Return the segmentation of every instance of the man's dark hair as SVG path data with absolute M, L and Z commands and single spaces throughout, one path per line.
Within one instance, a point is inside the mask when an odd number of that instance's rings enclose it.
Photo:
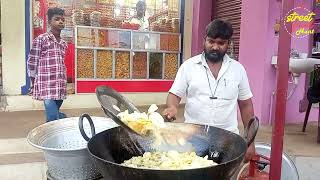
M 48 17 L 48 21 L 52 20 L 53 16 L 55 15 L 59 15 L 64 16 L 65 15 L 65 11 L 63 9 L 55 7 L 56 8 L 52 8 L 48 9 L 47 13 Z
M 214 39 L 217 38 L 226 39 L 224 40 L 229 40 L 233 34 L 233 30 L 232 25 L 228 22 L 223 20 L 217 19 L 209 23 L 206 28 L 206 36 L 207 36 Z
M 142 6 L 146 7 L 146 2 L 142 0 L 139 0 L 136 5 L 136 8 Z

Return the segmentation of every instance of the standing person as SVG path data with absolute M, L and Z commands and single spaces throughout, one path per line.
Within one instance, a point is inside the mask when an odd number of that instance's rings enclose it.
M 61 30 L 65 28 L 64 10 L 59 8 L 53 8 L 48 10 L 47 14 L 48 16 L 48 22 L 50 26 L 50 31 L 40 35 L 33 40 L 32 47 L 30 51 L 27 63 L 28 74 L 30 78 L 31 83 L 30 92 L 35 100 L 43 100 L 46 113 L 47 122 L 63 118 L 67 116 L 59 111 L 64 99 L 66 98 L 67 91 L 66 90 L 67 83 L 66 68 L 64 61 L 64 58 L 67 47 L 67 43 L 60 38 Z
M 251 100 L 252 96 L 246 72 L 243 66 L 237 61 L 232 59 L 226 54 L 233 31 L 231 24 L 225 21 L 216 19 L 209 24 L 206 29 L 206 34 L 204 38 L 204 52 L 191 58 L 183 63 L 179 69 L 173 84 L 169 92 L 167 99 L 167 107 L 162 114 L 168 119 L 173 119 L 177 116 L 178 106 L 182 97 L 186 97 L 185 113 L 184 111 L 185 122 L 199 124 L 214 126 L 239 134 L 237 116 L 237 104 L 239 107 L 244 127 L 247 127 L 249 121 L 254 115 L 253 105 Z M 249 161 L 255 153 L 254 143 L 252 143 L 245 156 L 245 162 Z
M 136 15 L 130 18 L 129 22 L 131 23 L 138 24 L 140 25 L 139 30 L 148 30 L 149 28 L 149 23 L 148 18 L 145 17 L 146 9 L 146 5 L 145 1 L 141 0 L 139 0 L 136 5 Z

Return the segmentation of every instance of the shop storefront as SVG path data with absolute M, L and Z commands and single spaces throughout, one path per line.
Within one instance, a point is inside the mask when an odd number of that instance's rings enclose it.
M 183 61 L 191 56 L 199 54 L 203 49 L 203 37 L 206 25 L 211 21 L 212 17 L 225 17 L 227 12 L 231 20 L 233 14 L 239 13 L 240 1 L 230 1 L 220 0 L 216 1 L 206 0 L 197 1 L 191 0 L 179 0 L 178 5 L 178 16 L 169 16 L 170 1 L 162 1 L 158 4 L 149 4 L 152 0 L 147 0 L 146 16 L 150 17 L 160 8 L 160 13 L 152 19 L 150 29 L 141 31 L 134 26 L 129 26 L 127 22 L 135 13 L 135 2 L 129 4 L 130 10 L 124 11 L 121 7 L 126 5 L 127 1 L 119 1 L 119 5 L 111 5 L 109 16 L 98 8 L 101 4 L 109 1 L 95 1 L 90 5 L 89 1 L 61 1 L 47 4 L 46 1 L 20 0 L 1 1 L 2 61 L 3 90 L 7 104 L 6 110 L 16 110 L 43 109 L 42 101 L 34 101 L 30 96 L 26 96 L 29 88 L 29 80 L 26 73 L 26 61 L 32 39 L 36 34 L 46 31 L 47 21 L 45 14 L 48 7 L 58 6 L 66 9 L 67 21 L 67 26 L 63 33 L 63 38 L 69 42 L 69 50 L 66 58 L 69 85 L 77 87 L 70 89 L 70 94 L 64 103 L 62 108 L 94 108 L 100 106 L 93 92 L 96 85 L 106 84 L 115 88 L 137 105 L 164 104 L 166 101 L 167 91 L 173 81 L 173 76 L 176 72 L 175 68 L 169 70 L 165 67 L 179 67 Z M 277 54 L 277 44 L 278 40 L 274 32 L 274 25 L 279 16 L 281 2 L 274 0 L 270 1 L 264 0 L 260 2 L 245 0 L 241 0 L 241 21 L 234 19 L 233 24 L 237 29 L 234 38 L 239 38 L 239 45 L 234 40 L 234 56 L 239 52 L 238 60 L 246 69 L 254 97 L 253 101 L 256 115 L 265 123 L 270 122 L 270 113 L 276 76 L 275 68 L 270 63 L 272 56 Z M 304 113 L 299 113 L 299 104 L 304 95 L 305 76 L 301 76 L 294 95 L 287 103 L 287 109 L 292 109 L 287 114 L 287 122 L 297 122 L 304 118 Z M 293 39 L 292 47 L 301 52 L 307 52 L 309 48 L 308 38 Z M 166 38 L 172 35 L 179 38 L 178 50 L 172 50 L 172 41 L 163 43 L 161 36 Z M 174 18 L 179 18 L 179 31 L 174 31 Z M 311 111 L 310 119 L 317 119 L 318 108 Z M 215 6 L 226 9 L 224 14 L 215 13 Z M 33 5 L 37 2 L 44 7 L 35 12 Z M 175 65 L 166 65 L 166 56 L 173 57 L 175 55 L 170 62 Z M 163 30 L 169 20 L 170 28 L 170 32 Z M 95 26 L 91 26 L 90 14 L 96 21 L 92 21 Z M 80 55 L 85 57 L 88 61 L 81 61 Z M 73 24 L 73 18 L 81 24 Z M 124 16 L 120 24 L 117 20 Z M 117 37 L 117 41 L 109 37 Z M 136 42 L 144 42 L 144 46 Z M 305 7 L 311 9 L 311 4 Z M 89 39 L 88 31 L 92 34 Z M 75 12 L 79 16 L 72 16 Z M 95 22 L 100 18 L 99 24 Z M 86 9 L 91 7 L 90 12 Z M 255 20 L 259 17 L 259 21 Z
M 69 87 L 69 91 L 76 93 L 93 93 L 97 85 L 108 85 L 122 92 L 167 92 L 172 84 L 178 69 L 182 61 L 182 48 L 183 16 L 181 16 L 181 8 L 183 6 L 179 0 L 149 0 L 142 3 L 146 7 L 141 9 L 138 0 L 33 0 L 32 16 L 32 38 L 48 30 L 46 15 L 47 8 L 58 7 L 65 9 L 66 21 L 65 19 L 66 27 L 62 32 L 62 37 L 69 45 L 65 60 L 67 71 Z

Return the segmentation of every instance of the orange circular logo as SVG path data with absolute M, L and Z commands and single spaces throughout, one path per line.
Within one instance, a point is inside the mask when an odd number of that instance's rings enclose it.
M 284 19 L 284 26 L 287 32 L 293 37 L 298 38 L 302 38 L 315 33 L 314 24 L 314 18 L 316 14 L 313 12 L 303 7 L 296 7 L 288 12 L 286 15 Z M 291 33 L 289 30 L 291 26 Z

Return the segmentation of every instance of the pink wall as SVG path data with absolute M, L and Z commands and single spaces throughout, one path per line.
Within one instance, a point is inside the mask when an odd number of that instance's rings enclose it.
M 205 29 L 207 25 L 211 20 L 212 8 L 212 0 L 197 0 L 193 1 L 193 20 L 192 25 L 193 23 L 192 30 L 192 46 L 191 55 L 194 56 L 202 52 L 203 50 L 203 40 L 205 33 Z
M 240 37 L 240 46 L 239 61 L 243 64 L 246 69 L 254 96 L 253 101 L 255 110 L 255 114 L 259 117 L 264 124 L 268 123 L 270 119 L 270 111 L 272 94 L 276 87 L 276 70 L 271 64 L 271 58 L 273 55 L 277 55 L 278 47 L 278 38 L 274 36 L 274 31 L 273 27 L 277 18 L 280 19 L 280 13 L 281 3 L 277 0 L 261 0 L 257 1 L 247 0 L 242 0 L 242 17 Z M 206 25 L 211 21 L 212 1 L 206 0 L 198 1 L 194 1 L 193 18 L 192 47 L 192 55 L 196 55 L 202 51 L 203 38 Z M 299 101 L 303 98 L 305 77 L 303 74 L 300 78 L 299 84 L 293 96 L 287 101 L 286 123 L 292 123 L 303 122 L 305 113 L 299 113 Z M 302 39 L 292 39 L 292 48 L 296 49 L 300 52 L 308 52 L 308 38 L 304 38 Z M 305 7 L 312 9 L 311 6 L 312 0 L 297 0 L 295 2 L 301 4 L 302 1 L 305 3 Z M 308 120 L 317 120 L 317 109 L 313 109 Z M 273 106 L 276 104 L 273 100 Z M 292 88 L 289 85 L 289 90 Z
M 303 121 L 305 113 L 300 113 L 299 110 L 299 103 L 301 99 L 303 99 L 305 83 L 305 74 L 302 74 L 299 80 L 299 84 L 295 92 L 292 97 L 287 103 L 287 111 L 286 115 L 287 119 L 287 122 L 292 122 L 294 123 Z M 304 38 L 292 38 L 292 47 L 293 49 L 297 49 L 299 52 L 303 52 L 308 53 L 309 49 L 313 47 L 309 47 L 309 39 L 313 37 L 312 36 L 308 36 Z M 295 0 L 295 4 L 296 6 L 302 3 L 303 3 L 304 7 L 310 10 L 313 10 L 313 0 Z M 318 116 L 318 110 L 314 108 L 313 107 L 308 120 L 312 120 L 316 121 Z
M 273 27 L 276 22 L 277 18 L 279 21 L 280 17 L 281 4 L 279 1 L 275 0 L 271 0 L 268 4 L 269 9 L 268 12 L 268 19 L 267 32 L 266 37 L 267 35 L 267 40 L 265 45 L 266 51 L 266 59 L 263 64 L 264 68 L 264 83 L 262 96 L 263 98 L 262 104 L 262 109 L 263 109 L 261 118 L 263 119 L 265 123 L 271 123 L 271 119 L 272 119 L 274 115 L 275 103 L 275 92 L 274 92 L 276 88 L 276 69 L 270 64 L 272 56 L 277 55 L 278 47 L 278 39 L 279 38 L 274 35 L 274 29 Z
M 268 102 L 270 98 L 265 98 L 264 91 L 267 84 L 273 85 L 266 81 L 270 80 L 264 76 L 266 76 L 265 69 L 266 65 L 265 65 L 268 60 L 267 52 L 268 50 L 267 46 L 268 42 L 268 33 L 269 7 L 269 0 L 261 0 L 257 1 L 247 0 L 242 0 L 242 19 L 240 31 L 240 47 L 239 60 L 241 64 L 243 64 L 246 69 L 250 83 L 251 88 L 254 96 L 253 101 L 255 110 L 255 114 L 260 118 L 262 122 L 267 122 L 266 114 L 268 114 L 268 110 L 263 107 L 263 104 Z
M 243 0 L 242 11 L 241 33 L 240 40 L 240 51 L 239 60 L 245 67 L 247 71 L 254 96 L 254 106 L 256 115 L 260 117 L 263 123 L 269 122 L 270 118 L 269 114 L 271 105 L 271 96 L 276 87 L 276 72 L 274 68 L 271 64 L 271 58 L 273 55 L 277 55 L 278 43 L 278 39 L 274 35 L 273 25 L 275 24 L 277 17 L 279 20 L 281 4 L 276 0 L 262 0 L 258 1 Z M 303 74 L 300 78 L 299 84 L 293 96 L 287 101 L 286 123 L 292 123 L 303 122 L 303 120 L 305 113 L 299 113 L 299 101 L 303 98 L 305 77 Z M 292 48 L 296 49 L 300 52 L 308 52 L 308 38 L 296 39 L 292 38 Z M 317 120 L 317 112 L 314 108 L 310 115 L 309 120 Z M 304 1 L 306 7 L 311 9 L 311 4 L 312 0 Z M 259 34 L 259 36 L 251 36 L 254 34 Z M 296 0 L 296 4 L 302 1 Z M 264 5 L 257 6 L 258 3 Z M 289 86 L 289 91 L 293 86 Z M 273 107 L 275 104 L 273 100 Z

